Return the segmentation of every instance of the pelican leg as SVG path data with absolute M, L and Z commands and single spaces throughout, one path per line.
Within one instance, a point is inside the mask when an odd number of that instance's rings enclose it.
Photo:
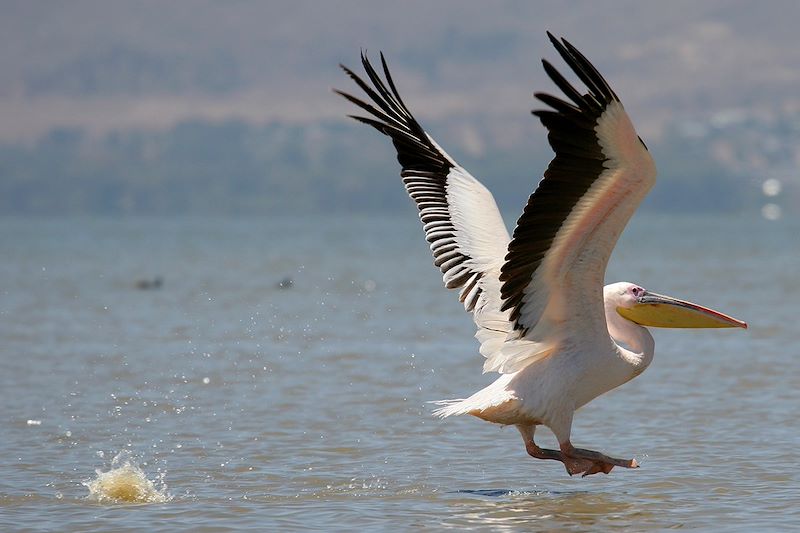
M 529 432 L 520 427 L 520 431 L 523 435 L 527 453 L 532 457 L 539 459 L 543 459 L 556 460 L 563 463 L 569 475 L 571 476 L 577 473 L 584 473 L 584 477 L 603 470 L 601 466 L 593 460 L 572 457 L 565 455 L 562 451 L 542 448 L 536 445 L 533 439 L 533 431 Z M 610 466 L 603 472 L 608 473 L 614 466 Z
M 526 452 L 533 457 L 539 459 L 545 459 L 556 460 L 562 462 L 564 462 L 563 454 L 556 450 L 540 448 L 532 441 L 526 443 Z
M 563 462 L 564 460 L 562 452 L 550 449 L 544 449 L 537 446 L 534 441 L 534 434 L 536 426 L 532 425 L 518 425 L 517 427 L 521 434 L 524 441 L 527 453 L 532 457 L 539 459 L 548 459 Z
M 616 466 L 627 468 L 638 468 L 639 466 L 635 459 L 626 460 L 610 457 L 596 451 L 578 448 L 573 447 L 569 440 L 560 444 L 561 452 L 565 458 L 564 463 L 569 474 L 583 473 L 583 477 L 601 472 L 607 474 Z
M 569 440 L 560 444 L 560 450 L 556 450 L 541 448 L 535 444 L 534 439 L 535 425 L 518 425 L 517 427 L 521 434 L 528 454 L 537 459 L 543 459 L 556 460 L 563 463 L 570 476 L 581 473 L 583 477 L 601 472 L 607 474 L 616 466 L 628 468 L 638 468 L 638 464 L 635 459 L 627 460 L 610 457 L 596 451 L 573 447 Z

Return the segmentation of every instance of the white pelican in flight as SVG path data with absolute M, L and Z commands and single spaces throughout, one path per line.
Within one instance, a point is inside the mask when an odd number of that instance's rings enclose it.
M 614 466 L 637 468 L 636 459 L 619 459 L 571 445 L 570 435 L 574 412 L 593 399 L 641 374 L 653 360 L 654 339 L 644 326 L 682 328 L 748 327 L 744 322 L 695 304 L 658 294 L 633 283 L 623 282 L 602 286 L 610 254 L 626 224 L 655 181 L 656 167 L 614 91 L 590 62 L 568 41 L 548 35 L 556 50 L 589 91 L 583 95 L 545 59 L 543 68 L 564 96 L 536 93 L 535 97 L 550 108 L 533 112 L 548 130 L 548 139 L 555 155 L 525 207 L 510 238 L 491 192 L 453 160 L 422 128 L 401 99 L 382 55 L 383 80 L 362 52 L 362 62 L 371 86 L 349 69 L 341 66 L 368 96 L 372 103 L 335 91 L 372 116 L 352 116 L 389 136 L 394 144 L 406 190 L 417 206 L 426 237 L 447 289 L 459 289 L 460 301 L 475 320 L 481 355 L 485 356 L 484 372 L 500 372 L 498 380 L 466 399 L 442 401 L 435 413 L 442 417 L 465 414 L 503 425 L 516 425 L 532 458 L 562 461 L 569 474 L 609 473 Z M 542 449 L 534 443 L 534 431 L 540 424 L 548 427 L 557 438 L 560 450 Z

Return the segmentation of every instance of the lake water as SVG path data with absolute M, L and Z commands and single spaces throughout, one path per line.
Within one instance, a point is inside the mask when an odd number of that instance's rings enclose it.
M 495 378 L 482 374 L 473 325 L 454 294 L 442 288 L 411 206 L 404 214 L 390 217 L 207 219 L 1 219 L 0 228 L 0 531 L 156 531 L 407 529 L 600 531 L 687 528 L 738 530 L 783 530 L 800 527 L 800 346 L 798 342 L 800 223 L 743 217 L 716 218 L 639 216 L 631 223 L 612 260 L 607 281 L 632 280 L 655 291 L 693 300 L 749 321 L 750 330 L 656 331 L 656 359 L 643 376 L 587 405 L 575 418 L 573 442 L 621 457 L 636 457 L 643 467 L 584 478 L 569 478 L 559 463 L 529 459 L 516 430 L 465 417 L 441 421 L 431 417 L 429 400 L 466 396 Z M 149 503 L 121 503 L 103 497 L 97 481 L 124 468 L 150 479 Z M 140 291 L 135 283 L 161 276 L 163 287 Z M 543 445 L 556 445 L 548 431 L 540 430 Z

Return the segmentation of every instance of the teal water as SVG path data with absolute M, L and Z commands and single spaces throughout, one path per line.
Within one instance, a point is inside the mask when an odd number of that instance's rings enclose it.
M 613 257 L 607 281 L 629 280 L 656 291 L 703 303 L 748 321 L 750 330 L 656 331 L 656 360 L 641 377 L 589 404 L 577 414 L 572 436 L 575 444 L 641 460 L 642 468 L 583 479 L 569 478 L 559 464 L 530 460 L 516 431 L 469 418 L 433 420 L 427 400 L 466 396 L 494 379 L 482 374 L 473 327 L 454 294 L 443 289 L 412 210 L 390 217 L 207 219 L 2 219 L 0 226 L 0 473 L 0 531 L 163 531 L 387 529 L 632 530 L 678 528 L 787 530 L 800 525 L 800 422 L 800 345 L 796 328 L 800 297 L 800 221 L 639 215 L 630 225 Z M 98 503 L 86 486 L 122 455 L 136 465 L 167 498 L 158 504 Z M 137 280 L 164 279 L 159 289 L 137 290 Z M 291 277 L 291 288 L 277 285 Z

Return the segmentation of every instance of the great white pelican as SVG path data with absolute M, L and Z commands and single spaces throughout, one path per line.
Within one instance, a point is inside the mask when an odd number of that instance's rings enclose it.
M 583 95 L 545 59 L 544 69 L 563 95 L 534 94 L 547 108 L 533 111 L 547 129 L 549 143 L 556 154 L 525 207 L 510 238 L 491 192 L 451 158 L 424 130 L 401 99 L 382 54 L 383 80 L 362 52 L 361 60 L 371 85 L 345 66 L 341 67 L 369 97 L 371 104 L 340 91 L 335 91 L 370 115 L 351 117 L 388 135 L 395 146 L 405 188 L 417 206 L 425 234 L 447 289 L 459 289 L 460 301 L 475 320 L 481 355 L 485 356 L 484 372 L 500 372 L 498 380 L 465 399 L 441 401 L 435 413 L 442 417 L 467 414 L 492 422 L 517 427 L 532 458 L 561 461 L 569 474 L 609 473 L 614 466 L 637 468 L 636 459 L 620 459 L 571 445 L 570 434 L 575 410 L 642 373 L 652 361 L 655 342 L 645 326 L 679 328 L 747 328 L 746 323 L 705 307 L 650 291 L 634 283 L 621 282 L 603 286 L 607 262 L 622 230 L 655 181 L 656 166 L 614 91 L 591 63 L 567 41 L 548 34 L 553 45 L 587 90 Z M 558 439 L 559 450 L 542 449 L 534 443 L 534 431 L 539 424 L 548 427 Z

